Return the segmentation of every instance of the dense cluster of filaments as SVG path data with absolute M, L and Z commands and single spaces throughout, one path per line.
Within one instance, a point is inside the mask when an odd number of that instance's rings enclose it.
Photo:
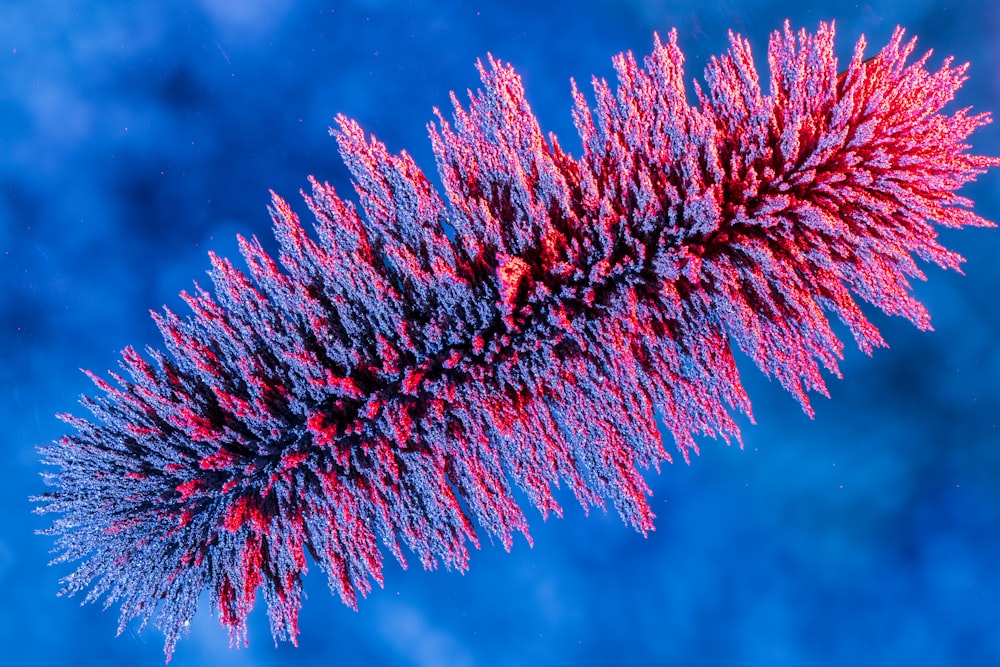
M 337 141 L 354 179 L 357 205 L 315 180 L 306 201 L 317 222 L 310 236 L 285 201 L 274 195 L 272 211 L 280 254 L 272 259 L 256 239 L 240 239 L 246 273 L 212 255 L 212 288 L 183 295 L 192 315 L 156 314 L 167 352 L 124 350 L 121 374 L 93 378 L 101 394 L 83 401 L 92 418 L 64 417 L 76 432 L 42 451 L 53 472 L 42 510 L 60 515 L 48 533 L 58 536 L 59 561 L 81 561 L 65 589 L 121 605 L 122 626 L 135 617 L 165 629 L 168 657 L 206 588 L 235 641 L 245 641 L 246 620 L 258 594 L 265 598 L 274 638 L 295 641 L 303 575 L 311 558 L 349 606 L 382 580 L 383 547 L 403 563 L 411 553 L 426 567 L 465 568 L 478 531 L 510 548 L 516 533 L 529 534 L 515 487 L 544 515 L 562 513 L 553 489 L 564 483 L 585 508 L 611 503 L 627 522 L 645 533 L 653 520 L 641 471 L 669 459 L 656 422 L 659 418 L 686 459 L 699 436 L 740 438 L 732 414 L 751 412 L 732 355 L 737 347 L 808 408 L 807 391 L 825 392 L 822 369 L 836 374 L 842 347 L 827 317 L 841 320 L 864 352 L 885 343 L 857 305 L 860 299 L 927 329 L 928 315 L 910 293 L 909 279 L 922 276 L 913 257 L 956 269 L 962 259 L 937 243 L 934 226 L 986 225 L 954 191 L 998 160 L 967 154 L 966 138 L 987 116 L 939 113 L 965 79 L 965 66 L 926 71 L 898 30 L 879 55 L 864 61 L 860 41 L 849 65 L 838 75 L 831 26 L 795 34 L 787 27 L 771 37 L 769 95 L 762 92 L 747 42 L 732 35 L 729 54 L 711 61 L 689 104 L 675 32 L 639 66 L 630 53 L 615 58 L 618 90 L 596 79 L 594 110 L 574 87 L 582 156 L 574 159 L 541 133 L 513 69 L 491 58 L 479 67 L 484 87 L 429 127 L 444 199 L 405 153 L 393 155 L 350 120 L 338 118 Z

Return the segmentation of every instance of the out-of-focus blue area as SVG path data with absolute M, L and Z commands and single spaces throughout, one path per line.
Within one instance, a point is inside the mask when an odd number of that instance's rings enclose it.
M 116 640 L 117 613 L 55 596 L 68 566 L 45 567 L 52 540 L 32 534 L 49 520 L 32 515 L 28 496 L 43 491 L 36 447 L 65 433 L 54 413 L 80 410 L 75 400 L 91 386 L 77 368 L 113 369 L 120 348 L 160 343 L 147 311 L 165 304 L 184 312 L 176 293 L 205 278 L 208 250 L 235 257 L 235 233 L 256 234 L 271 248 L 268 187 L 293 200 L 311 173 L 350 193 L 347 175 L 327 130 L 337 112 L 354 117 L 395 151 L 406 149 L 429 172 L 434 164 L 425 128 L 433 106 L 448 107 L 448 92 L 478 85 L 474 61 L 489 52 L 516 65 L 544 130 L 557 132 L 565 149 L 580 154 L 570 115 L 569 77 L 612 76 L 610 57 L 626 48 L 645 55 L 655 32 L 677 27 L 690 78 L 699 77 L 707 57 L 725 51 L 728 28 L 749 37 L 759 69 L 766 69 L 766 36 L 788 17 L 796 28 L 836 19 L 839 57 L 846 61 L 861 32 L 875 53 L 898 23 L 920 38 L 918 52 L 933 47 L 932 68 L 948 55 L 971 62 L 970 79 L 953 108 L 1000 111 L 1000 10 L 995 0 L 838 2 L 611 0 L 537 2 L 209 0 L 175 2 L 8 0 L 0 9 L 0 410 L 5 430 L 0 491 L 0 665 L 161 665 L 162 635 L 131 626 Z M 649 474 L 658 529 L 645 540 L 612 516 L 584 515 L 568 496 L 564 520 L 533 521 L 534 549 L 521 539 L 510 554 L 490 543 L 473 555 L 469 574 L 387 568 L 385 585 L 353 612 L 328 593 L 322 573 L 308 576 L 300 648 L 272 645 L 262 604 L 251 619 L 251 646 L 234 652 L 206 605 L 176 652 L 172 665 L 501 665 L 662 664 L 689 665 L 1000 664 L 1000 304 L 1000 230 L 943 233 L 946 243 L 968 257 L 964 277 L 927 266 L 930 281 L 915 288 L 931 311 L 936 331 L 922 334 L 905 322 L 874 316 L 891 346 L 869 358 L 848 348 L 842 380 L 831 379 L 832 400 L 815 397 L 816 419 L 807 419 L 792 398 L 744 363 L 744 374 L 759 426 L 746 425 L 743 450 L 707 441 L 699 458 Z M 1000 219 L 1000 170 L 964 190 L 986 218 Z M 1000 129 L 992 125 L 971 137 L 977 153 L 1000 155 Z

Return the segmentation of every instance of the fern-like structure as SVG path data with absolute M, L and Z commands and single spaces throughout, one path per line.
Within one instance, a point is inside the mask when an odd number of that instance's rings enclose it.
M 659 416 L 685 460 L 700 436 L 739 440 L 734 414 L 752 415 L 733 357 L 737 347 L 809 409 L 808 392 L 825 393 L 824 370 L 837 376 L 843 345 L 830 326 L 831 315 L 842 322 L 865 353 L 885 343 L 859 301 L 929 329 L 928 313 L 911 295 L 910 279 L 923 277 L 915 258 L 957 270 L 962 259 L 936 241 L 936 227 L 988 226 L 955 191 L 1000 160 L 969 154 L 964 139 L 989 116 L 940 112 L 965 80 L 965 65 L 926 70 L 928 55 L 907 65 L 915 45 L 898 29 L 881 53 L 865 61 L 862 38 L 843 74 L 833 54 L 834 26 L 793 33 L 787 24 L 769 40 L 770 92 L 763 94 L 747 41 L 732 35 L 728 54 L 710 61 L 689 102 L 675 31 L 640 66 L 629 52 L 614 59 L 618 88 L 594 79 L 595 108 L 573 87 L 582 155 L 574 159 L 539 129 L 514 70 L 491 57 L 479 66 L 483 88 L 429 126 L 443 197 L 405 152 L 394 156 L 350 119 L 338 117 L 337 141 L 355 182 L 356 205 L 315 179 L 305 200 L 317 223 L 311 236 L 285 201 L 275 195 L 271 209 L 280 254 L 271 258 L 256 238 L 240 240 L 246 271 L 212 255 L 212 287 L 182 294 L 192 314 L 154 313 L 166 350 L 123 351 L 122 373 L 93 378 L 100 394 L 82 398 L 92 417 L 63 416 L 76 432 L 41 450 L 53 467 L 39 512 L 59 514 L 48 533 L 57 536 L 58 562 L 81 561 L 64 590 L 121 606 L 121 629 L 134 617 L 164 629 L 168 659 L 206 589 L 235 642 L 245 641 L 247 615 L 262 595 L 275 639 L 296 641 L 303 577 L 310 557 L 349 606 L 382 582 L 383 556 L 463 570 L 483 534 L 510 548 L 517 532 L 531 540 L 516 486 L 545 517 L 563 512 L 552 491 L 564 483 L 584 508 L 611 505 L 639 532 L 654 528 L 642 471 L 670 460 L 656 422 Z

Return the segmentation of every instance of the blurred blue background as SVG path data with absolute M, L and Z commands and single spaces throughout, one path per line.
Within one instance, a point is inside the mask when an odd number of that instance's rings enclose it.
M 862 32 L 873 55 L 898 23 L 919 37 L 918 53 L 933 47 L 932 68 L 948 55 L 972 62 L 971 79 L 950 108 L 1000 111 L 1000 8 L 994 0 L 838 2 L 633 0 L 467 2 L 395 1 L 331 2 L 180 0 L 172 2 L 8 0 L 0 6 L 0 415 L 5 428 L 0 491 L 0 665 L 162 665 L 162 634 L 130 627 L 116 640 L 117 612 L 55 596 L 67 566 L 46 567 L 52 540 L 32 534 L 49 520 L 32 515 L 28 496 L 43 491 L 36 447 L 64 434 L 55 412 L 81 411 L 75 400 L 91 386 L 78 368 L 113 369 L 124 345 L 160 344 L 148 311 L 164 304 L 185 311 L 176 294 L 205 276 L 208 249 L 234 257 L 236 232 L 271 240 L 267 188 L 274 188 L 303 212 L 296 193 L 309 173 L 351 192 L 328 127 L 337 112 L 353 117 L 395 151 L 406 149 L 430 173 L 434 164 L 425 128 L 433 106 L 448 107 L 448 93 L 479 85 L 473 61 L 489 52 L 515 64 L 544 131 L 556 131 L 565 149 L 580 154 L 570 115 L 569 77 L 612 76 L 610 57 L 623 50 L 648 53 L 654 32 L 677 27 L 689 78 L 699 77 L 707 57 L 724 52 L 730 27 L 750 38 L 759 68 L 766 69 L 766 37 L 788 17 L 797 29 L 835 18 L 842 63 Z M 638 664 L 691 665 L 1000 665 L 1000 303 L 1000 231 L 976 229 L 942 234 L 946 243 L 968 257 L 964 277 L 927 266 L 931 281 L 916 286 L 937 330 L 921 334 L 906 322 L 873 315 L 891 346 L 869 358 L 849 348 L 842 381 L 831 379 L 832 400 L 815 398 L 816 418 L 808 420 L 791 397 L 744 363 L 744 375 L 759 425 L 745 427 L 745 450 L 705 441 L 702 456 L 649 475 L 658 530 L 644 540 L 611 515 L 585 515 L 566 497 L 566 519 L 533 522 L 534 549 L 520 539 L 511 553 L 487 542 L 464 575 L 387 566 L 386 583 L 352 612 L 328 593 L 322 573 L 308 575 L 300 648 L 272 645 L 263 607 L 252 615 L 250 648 L 230 651 L 226 634 L 204 605 L 172 665 L 525 665 Z M 1000 169 L 965 189 L 985 218 L 1000 219 Z M 1000 129 L 995 124 L 972 135 L 975 152 L 1000 155 Z

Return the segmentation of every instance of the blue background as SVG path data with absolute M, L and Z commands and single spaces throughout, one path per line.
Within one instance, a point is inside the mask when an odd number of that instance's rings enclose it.
M 0 665 L 162 665 L 162 636 L 154 628 L 114 637 L 118 614 L 55 596 L 67 566 L 45 567 L 52 539 L 32 534 L 49 520 L 31 514 L 28 496 L 43 491 L 36 447 L 64 434 L 53 413 L 80 410 L 75 400 L 91 386 L 78 368 L 113 369 L 121 347 L 160 343 L 147 311 L 165 304 L 184 311 L 176 293 L 204 277 L 209 249 L 234 257 L 236 232 L 269 238 L 268 187 L 303 207 L 295 194 L 310 173 L 350 193 L 346 173 L 326 129 L 338 111 L 356 118 L 394 151 L 405 149 L 430 173 L 434 164 L 425 128 L 433 106 L 448 107 L 448 92 L 479 85 L 473 61 L 489 52 L 516 65 L 544 131 L 556 131 L 565 149 L 580 154 L 570 115 L 569 77 L 612 76 L 610 57 L 626 48 L 645 55 L 655 32 L 677 27 L 690 78 L 700 77 L 706 59 L 725 50 L 730 27 L 750 38 L 759 68 L 766 69 L 766 36 L 788 17 L 797 29 L 835 18 L 842 63 L 862 32 L 873 55 L 898 23 L 920 37 L 918 52 L 934 47 L 933 68 L 948 54 L 973 63 L 970 79 L 951 108 L 1000 111 L 1000 10 L 995 0 L 874 2 L 684 1 L 320 2 L 209 0 L 172 2 L 8 0 L 0 8 L 0 420 L 5 426 L 0 456 Z M 746 426 L 744 450 L 705 441 L 701 457 L 650 475 L 658 529 L 645 540 L 612 516 L 584 515 L 567 497 L 565 520 L 533 521 L 534 549 L 520 539 L 510 554 L 490 543 L 473 555 L 469 573 L 407 571 L 389 562 L 385 584 L 352 612 L 327 592 L 324 576 L 315 569 L 307 578 L 300 648 L 273 646 L 262 607 L 251 617 L 251 648 L 234 651 L 206 604 L 198 614 L 172 665 L 503 665 L 656 664 L 685 665 L 1000 664 L 1000 399 L 997 392 L 1000 369 L 1000 231 L 976 229 L 942 234 L 947 244 L 967 256 L 966 277 L 929 266 L 930 282 L 915 287 L 931 312 L 936 331 L 922 334 L 905 322 L 872 315 L 892 347 L 869 358 L 849 348 L 842 381 L 831 379 L 832 401 L 817 396 L 815 420 L 806 418 L 792 398 L 745 363 L 742 368 L 759 426 Z M 1000 169 L 965 190 L 986 218 L 1000 219 Z M 990 126 L 971 137 L 976 152 L 1000 155 L 1000 127 Z

